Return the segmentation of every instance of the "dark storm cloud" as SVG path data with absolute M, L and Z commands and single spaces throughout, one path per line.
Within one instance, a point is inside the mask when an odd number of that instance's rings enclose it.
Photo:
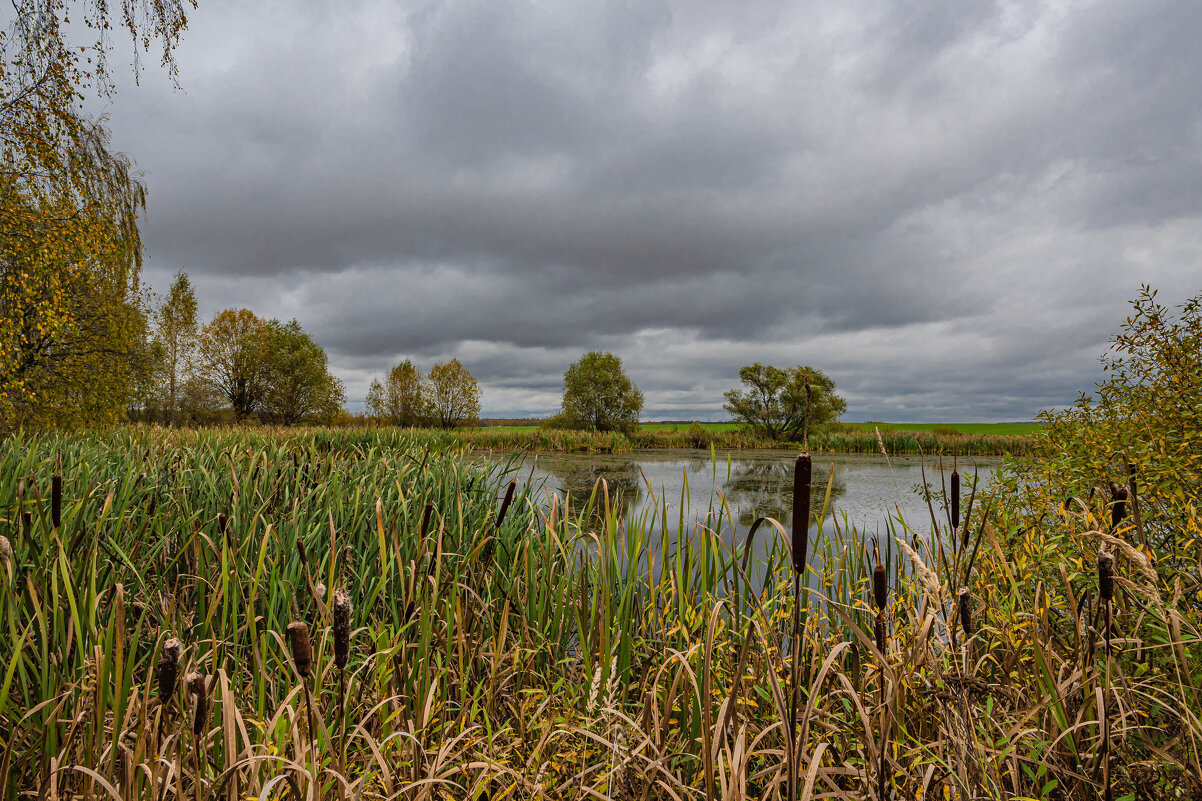
M 1097 376 L 1097 358 L 1141 281 L 1157 284 L 1171 301 L 1197 292 L 1202 233 L 1202 52 L 1193 46 L 1202 8 L 1191 2 L 958 3 L 951 0 L 825 3 L 493 2 L 201 4 L 179 53 L 184 93 L 151 70 L 110 107 L 115 146 L 135 156 L 152 190 L 144 230 L 155 287 L 180 265 L 190 270 L 208 313 L 233 304 L 300 320 L 327 348 L 352 397 L 362 397 L 369 379 L 405 355 L 424 363 L 458 355 L 483 382 L 488 412 L 544 412 L 556 407 L 563 369 L 585 349 L 609 349 L 622 355 L 655 416 L 720 416 L 721 395 L 750 361 L 817 364 L 837 379 L 854 419 L 1027 419 L 1042 407 L 1068 403 Z

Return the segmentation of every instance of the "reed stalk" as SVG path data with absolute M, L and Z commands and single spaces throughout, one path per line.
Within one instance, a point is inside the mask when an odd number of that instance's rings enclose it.
M 877 776 L 877 791 L 879 801 L 886 801 L 886 770 L 888 738 L 885 667 L 885 662 L 887 651 L 887 639 L 885 613 L 888 600 L 888 586 L 886 572 L 883 565 L 877 564 L 873 570 L 872 579 L 873 597 L 877 610 L 874 626 L 874 631 L 877 647 L 881 655 L 879 711 L 880 724 L 879 753 Z
M 187 685 L 195 700 L 195 704 L 192 731 L 193 735 L 194 778 L 193 783 L 194 794 L 196 801 L 200 801 L 203 797 L 203 767 L 207 762 L 205 755 L 205 732 L 209 715 L 208 698 L 206 684 L 206 676 L 195 671 L 187 676 Z
M 1102 764 L 1104 801 L 1113 801 L 1113 792 L 1111 772 L 1111 738 L 1109 714 L 1110 699 L 1111 649 L 1111 631 L 1113 616 L 1114 577 L 1113 572 L 1114 556 L 1104 551 L 1099 554 L 1097 561 L 1099 600 L 1103 607 L 1103 631 L 1105 655 L 1105 665 L 1102 692 L 1102 701 L 1103 765 Z
M 954 542 L 956 538 L 955 536 L 958 531 L 960 522 L 961 479 L 960 474 L 954 468 L 950 478 L 951 498 L 951 523 Z
M 346 668 L 349 657 L 350 646 L 352 603 L 350 595 L 343 587 L 334 592 L 332 601 L 334 650 L 334 661 L 339 673 L 339 699 L 338 703 L 340 730 L 339 763 L 345 773 L 346 743 Z
M 787 766 L 789 772 L 788 789 L 790 799 L 797 798 L 799 758 L 797 738 L 797 708 L 802 676 L 802 661 L 804 645 L 805 623 L 803 608 L 808 602 L 808 584 L 805 574 L 808 557 L 808 534 L 811 506 L 812 474 L 812 459 L 808 452 L 803 452 L 795 459 L 792 504 L 792 523 L 791 546 L 794 590 L 791 675 L 788 746 L 790 755 Z
M 303 621 L 295 620 L 287 625 L 286 629 L 295 668 L 300 678 L 307 722 L 307 727 L 312 763 L 311 787 L 317 792 L 320 788 L 319 747 L 316 729 L 314 723 L 314 716 L 308 682 L 312 661 L 312 651 L 308 626 Z

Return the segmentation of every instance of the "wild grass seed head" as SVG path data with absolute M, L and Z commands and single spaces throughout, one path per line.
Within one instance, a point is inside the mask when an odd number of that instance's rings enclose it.
M 796 458 L 794 470 L 792 544 L 792 558 L 794 571 L 800 575 L 804 572 L 808 556 L 808 532 L 810 517 L 812 481 L 812 460 L 808 452 L 804 452 Z
M 303 621 L 293 621 L 287 625 L 286 632 L 289 639 L 290 648 L 297 671 L 302 678 L 309 676 L 312 657 L 308 626 Z
M 345 669 L 348 660 L 350 645 L 351 621 L 351 615 L 353 608 L 350 595 L 345 589 L 340 588 L 334 592 L 332 604 L 333 628 L 335 665 L 340 669 Z
M 195 712 L 193 720 L 193 734 L 198 737 L 203 733 L 206 727 L 208 718 L 208 698 L 206 688 L 206 676 L 198 672 L 192 672 L 187 678 L 187 685 L 190 692 L 195 698 Z
M 1114 577 L 1113 572 L 1114 556 L 1105 551 L 1103 551 L 1098 554 L 1097 564 L 1099 595 L 1102 600 L 1108 601 L 1113 598 L 1114 590 Z
M 158 690 L 158 696 L 160 703 L 168 703 L 173 696 L 178 675 L 179 667 L 179 660 L 182 653 L 182 645 L 178 638 L 172 637 L 165 642 L 162 651 L 162 655 L 156 666 L 156 679 Z
M 961 587 L 958 592 L 958 597 L 959 619 L 964 633 L 967 637 L 971 637 L 973 633 L 973 628 L 971 616 L 972 610 L 970 593 L 968 587 Z
M 52 477 L 52 487 L 51 508 L 52 526 L 57 530 L 61 525 L 62 491 L 62 484 L 63 482 L 61 474 L 55 473 Z
M 886 572 L 884 566 L 878 564 L 874 569 L 872 576 L 872 584 L 874 601 L 878 610 L 884 610 L 887 604 L 888 592 Z

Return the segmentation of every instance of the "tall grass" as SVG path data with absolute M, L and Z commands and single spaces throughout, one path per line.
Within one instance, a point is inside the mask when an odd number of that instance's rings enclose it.
M 1094 566 L 1106 501 L 1043 518 L 996 500 L 969 502 L 960 531 L 932 510 L 930 524 L 895 520 L 876 545 L 836 515 L 830 533 L 810 542 L 803 593 L 798 591 L 784 528 L 770 519 L 756 524 L 746 543 L 723 538 L 732 512 L 715 498 L 699 521 L 683 518 L 684 499 L 656 497 L 649 510 L 627 519 L 602 484 L 575 506 L 511 480 L 503 465 L 486 474 L 422 436 L 378 431 L 122 431 L 78 437 L 16 436 L 0 444 L 0 507 L 13 554 L 0 583 L 0 785 L 4 797 L 93 798 L 735 799 L 799 797 L 1097 798 L 1108 781 L 1117 797 L 1140 787 L 1201 793 L 1198 610 L 1185 585 L 1166 585 L 1135 549 L 1115 549 L 1111 597 L 1100 603 Z M 62 475 L 60 526 L 53 525 L 50 492 L 54 473 Z M 873 599 L 877 560 L 888 597 Z

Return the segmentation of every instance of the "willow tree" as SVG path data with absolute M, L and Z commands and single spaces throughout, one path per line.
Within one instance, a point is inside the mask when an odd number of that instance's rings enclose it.
M 141 246 L 136 220 L 145 203 L 145 191 L 126 157 L 110 152 L 107 129 L 80 110 L 88 94 L 111 95 L 113 91 L 107 59 L 116 5 L 58 0 L 11 0 L 14 16 L 11 25 L 0 33 L 0 250 L 0 428 L 14 424 L 110 422 L 123 412 L 145 343 L 146 316 L 140 288 Z M 135 42 L 135 54 L 159 42 L 168 72 L 175 76 L 173 53 L 186 23 L 185 3 L 176 0 L 122 0 L 119 21 Z M 94 39 L 80 43 L 68 34 L 83 29 Z
M 814 427 L 837 420 L 839 415 L 846 411 L 846 401 L 835 393 L 835 382 L 819 369 L 800 365 L 785 369 L 758 363 L 740 368 L 739 375 L 745 390 L 733 389 L 723 394 L 727 401 L 723 407 L 735 420 L 760 435 L 771 439 L 802 441 Z

